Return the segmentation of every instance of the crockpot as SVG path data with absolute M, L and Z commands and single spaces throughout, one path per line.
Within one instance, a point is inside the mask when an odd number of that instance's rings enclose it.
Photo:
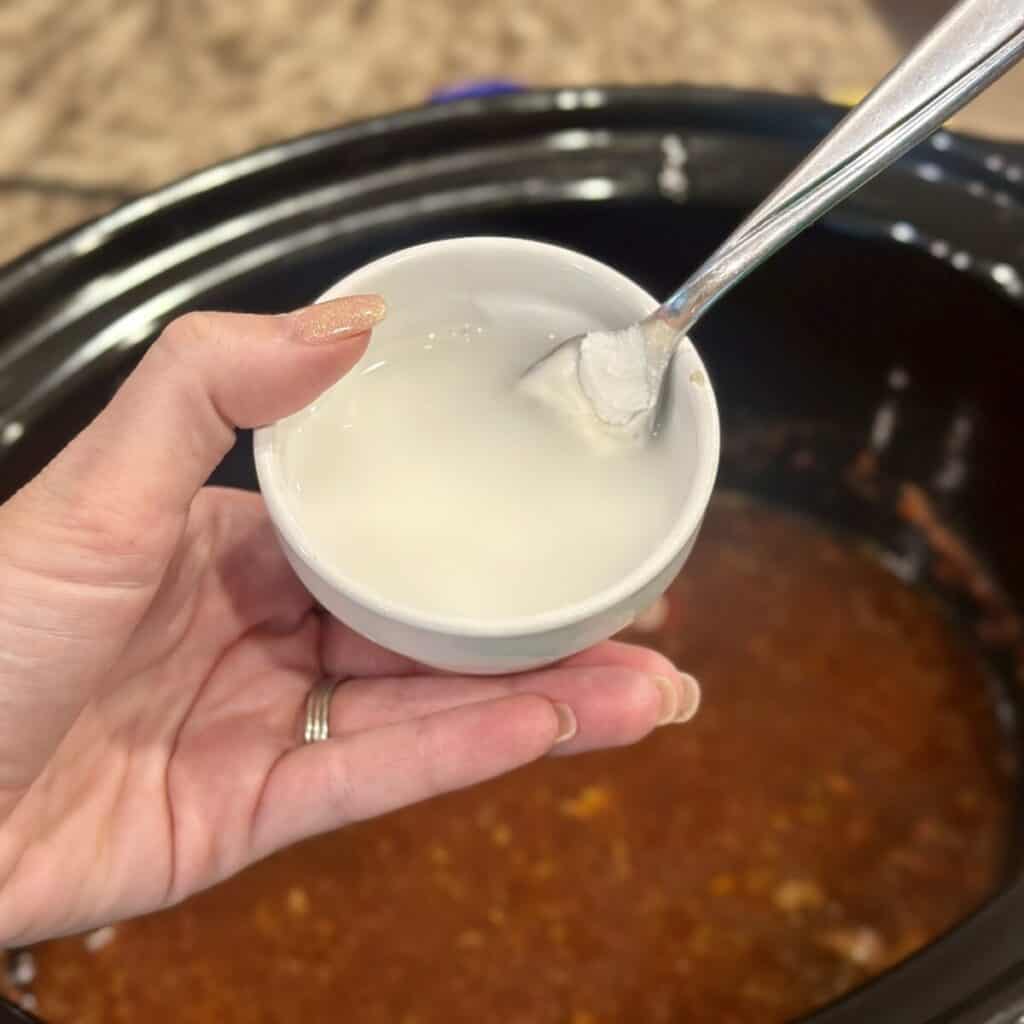
M 673 87 L 633 89 L 594 88 L 512 93 L 425 107 L 282 143 L 211 168 L 140 198 L 41 247 L 0 271 L 0 498 L 25 481 L 96 413 L 167 321 L 194 307 L 277 312 L 302 305 L 360 264 L 413 242 L 467 234 L 523 235 L 574 247 L 616 266 L 656 294 L 667 294 L 842 114 L 817 100 Z M 1024 598 L 1024 461 L 1024 149 L 939 133 L 751 276 L 702 323 L 698 340 L 720 396 L 726 440 L 723 481 L 876 540 L 906 580 L 944 591 L 966 629 L 998 619 L 1004 628 L 981 632 L 1010 756 L 1019 752 L 1018 709 L 1024 673 L 1017 608 Z M 1000 891 L 959 926 L 915 956 L 811 1017 L 818 1024 L 897 1020 L 902 1024 L 1010 1024 L 1024 1019 L 1024 852 L 1018 811 Z M 917 486 L 971 554 L 955 573 L 938 571 L 944 556 L 927 524 L 898 514 L 897 494 L 908 482 Z M 221 484 L 254 487 L 250 436 L 243 434 L 215 477 Z M 729 434 L 776 439 L 764 458 L 730 458 Z M 790 434 L 815 450 L 796 472 L 785 448 Z M 848 468 L 869 465 L 871 487 L 850 487 Z M 32 1020 L 13 1007 L 0 1008 L 0 1020 Z

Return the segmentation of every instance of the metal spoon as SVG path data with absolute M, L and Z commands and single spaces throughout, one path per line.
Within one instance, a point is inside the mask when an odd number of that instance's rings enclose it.
M 618 331 L 595 331 L 566 340 L 527 371 L 524 380 L 536 393 L 551 396 L 574 380 L 599 419 L 609 426 L 636 432 L 652 429 L 667 369 L 675 349 L 699 318 L 740 280 L 818 218 L 940 127 L 949 117 L 985 89 L 1024 55 L 1024 2 L 1020 0 L 963 0 L 875 87 L 673 295 L 643 321 Z

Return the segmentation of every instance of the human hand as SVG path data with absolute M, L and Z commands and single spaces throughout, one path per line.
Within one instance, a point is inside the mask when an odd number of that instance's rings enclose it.
M 170 325 L 107 407 L 35 480 L 0 508 L 0 947 L 76 931 L 173 903 L 298 839 L 496 776 L 551 752 L 570 753 L 639 740 L 658 724 L 690 718 L 699 699 L 696 684 L 655 653 L 617 643 L 605 643 L 550 669 L 508 678 L 473 679 L 439 675 L 378 647 L 322 614 L 286 564 L 258 495 L 202 486 L 234 441 L 234 429 L 267 423 L 302 408 L 349 369 L 361 355 L 384 304 L 373 296 L 341 299 L 280 317 L 193 313 Z M 309 689 L 322 677 L 344 678 L 331 704 L 331 740 L 302 746 L 298 731 Z

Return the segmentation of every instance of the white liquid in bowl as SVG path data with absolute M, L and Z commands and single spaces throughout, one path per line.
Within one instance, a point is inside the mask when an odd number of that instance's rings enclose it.
M 420 307 L 415 315 L 392 311 L 357 368 L 310 407 L 288 421 L 280 450 L 287 502 L 308 546 L 337 572 L 384 599 L 421 612 L 486 620 L 543 613 L 592 597 L 638 567 L 665 538 L 678 515 L 694 469 L 693 438 L 665 435 L 641 447 L 603 443 L 517 387 L 525 368 L 582 325 L 554 317 L 551 307 L 505 311 L 497 304 L 439 299 L 436 308 Z

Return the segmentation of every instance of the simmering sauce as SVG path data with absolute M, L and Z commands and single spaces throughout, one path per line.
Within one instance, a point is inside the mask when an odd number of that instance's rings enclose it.
M 664 728 L 636 748 L 544 761 L 509 777 L 311 841 L 169 911 L 122 925 L 90 943 L 80 937 L 53 942 L 37 953 L 40 1011 L 56 1024 L 238 1024 L 341 1020 L 351 1024 L 652 1024 L 760 1024 L 783 1021 L 828 1001 L 930 942 L 972 909 L 998 884 L 1006 846 L 1010 779 L 982 670 L 930 600 L 900 583 L 860 549 L 783 512 L 725 494 L 714 501 L 693 559 L 662 605 L 640 622 L 632 635 L 669 653 L 704 683 L 704 706 L 691 725 Z

